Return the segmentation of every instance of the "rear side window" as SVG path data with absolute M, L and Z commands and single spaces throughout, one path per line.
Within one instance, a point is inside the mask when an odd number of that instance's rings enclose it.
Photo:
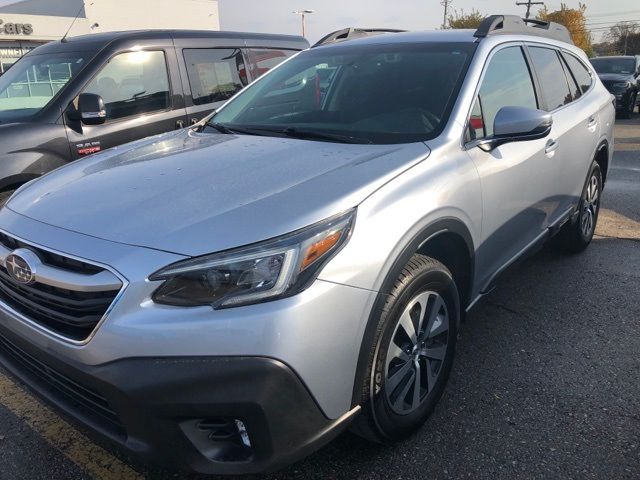
M 567 53 L 562 54 L 568 65 L 583 94 L 590 88 L 593 81 L 590 73 L 586 66 L 579 60 L 574 56 Z
M 194 104 L 199 105 L 224 101 L 230 98 L 247 84 L 247 74 L 243 55 L 240 49 L 184 49 L 183 53 L 185 61 Z
M 556 51 L 552 49 L 540 47 L 529 47 L 529 50 L 533 65 L 536 71 L 545 96 L 547 111 L 551 111 L 568 104 L 573 100 L 562 65 Z
M 251 63 L 253 78 L 258 78 L 297 52 L 293 50 L 279 49 L 255 48 L 250 48 L 248 52 Z
M 104 100 L 107 113 L 107 121 L 167 109 L 170 105 L 169 83 L 164 51 L 135 51 L 116 55 L 107 63 L 85 89 L 85 93 L 99 94 Z
M 490 61 L 487 67 L 478 96 L 472 110 L 469 122 L 469 140 L 479 139 L 493 134 L 493 126 L 495 117 L 499 110 L 506 106 L 517 106 L 533 108 L 537 108 L 537 102 L 534 87 L 528 66 L 520 47 L 507 47 L 497 52 Z

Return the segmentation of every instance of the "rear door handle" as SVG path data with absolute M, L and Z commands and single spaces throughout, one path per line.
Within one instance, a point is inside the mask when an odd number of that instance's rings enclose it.
M 555 150 L 558 148 L 559 144 L 558 142 L 552 139 L 551 139 L 546 143 L 545 150 L 545 154 L 551 158 L 554 154 Z
M 588 121 L 588 125 L 587 126 L 590 131 L 595 131 L 595 127 L 596 128 L 598 123 L 597 119 L 593 116 L 591 116 Z
M 183 129 L 185 127 L 185 123 L 184 120 L 177 120 L 176 123 L 176 129 Z

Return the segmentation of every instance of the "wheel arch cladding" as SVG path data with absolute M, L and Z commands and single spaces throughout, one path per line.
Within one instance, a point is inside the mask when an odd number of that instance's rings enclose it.
M 604 187 L 606 181 L 608 172 L 609 164 L 609 144 L 607 140 L 603 140 L 599 145 L 596 151 L 595 158 L 594 160 L 597 162 L 600 167 L 602 175 L 602 183 Z
M 377 320 L 377 313 L 382 309 L 387 296 L 404 266 L 415 253 L 431 257 L 443 263 L 451 272 L 460 292 L 460 317 L 463 317 L 465 309 L 470 300 L 473 283 L 475 267 L 475 251 L 471 234 L 463 222 L 455 218 L 443 218 L 428 225 L 410 240 L 396 259 L 387 274 L 369 315 L 360 347 L 352 396 L 352 408 L 361 403 L 362 386 L 366 373 L 370 348 L 375 339 Z

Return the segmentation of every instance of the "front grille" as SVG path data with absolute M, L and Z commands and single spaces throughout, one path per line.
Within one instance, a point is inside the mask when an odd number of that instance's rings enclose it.
M 62 336 L 75 341 L 82 341 L 90 336 L 119 293 L 119 289 L 104 291 L 83 291 L 57 287 L 38 282 L 27 285 L 17 282 L 8 273 L 5 265 L 0 265 L 0 300 L 32 321 Z M 0 232 L 0 243 L 7 249 L 25 248 L 35 253 L 44 264 L 61 272 L 67 271 L 88 276 L 103 272 L 103 268 L 29 245 Z
M 29 379 L 35 380 L 59 401 L 64 402 L 65 406 L 76 412 L 80 411 L 94 423 L 115 435 L 122 437 L 126 435 L 124 427 L 106 399 L 95 391 L 72 380 L 66 376 L 46 365 L 12 343 L 0 334 L 0 355 L 5 356 L 20 373 Z

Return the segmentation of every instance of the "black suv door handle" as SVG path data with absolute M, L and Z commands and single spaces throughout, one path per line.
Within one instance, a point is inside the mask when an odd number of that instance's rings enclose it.
M 184 120 L 177 120 L 176 123 L 176 129 L 183 129 L 185 127 L 185 123 Z

